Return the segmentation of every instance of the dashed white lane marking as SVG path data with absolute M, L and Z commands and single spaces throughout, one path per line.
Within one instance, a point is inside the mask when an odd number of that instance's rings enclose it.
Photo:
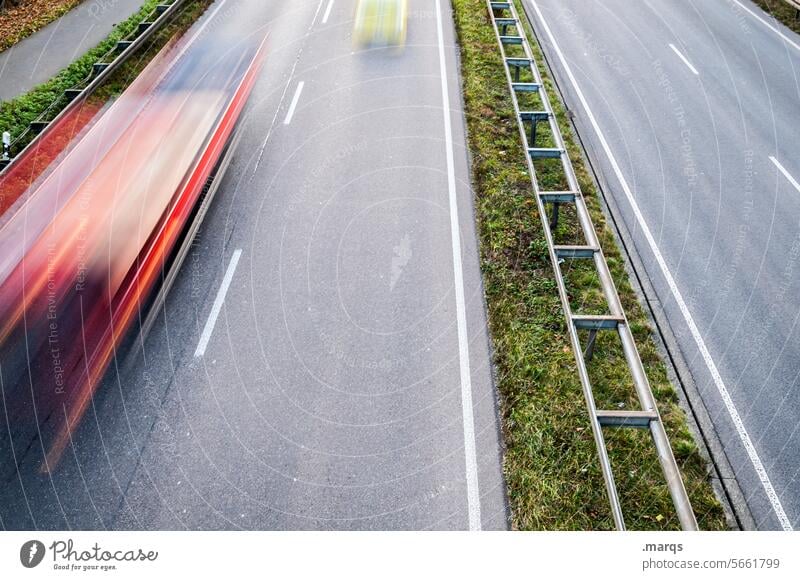
M 642 214 L 629 186 L 591 109 L 577 82 L 567 61 L 535 0 L 530 1 L 581 103 L 620 184 L 664 277 L 706 365 L 709 370 L 721 398 L 772 507 L 783 529 L 789 532 L 793 529 L 761 460 L 713 360 L 695 322 Z
M 796 190 L 800 193 L 800 185 L 782 164 L 773 156 L 769 156 L 769 158 L 772 162 Z
M 197 347 L 195 353 L 195 357 L 199 357 L 203 356 L 215 326 L 218 317 L 225 300 L 226 295 L 243 250 L 238 248 L 233 254 L 214 302 L 210 313 L 202 333 Z
M 300 81 L 297 86 L 295 93 L 291 102 L 285 119 L 284 120 L 284 125 L 288 125 L 290 124 L 294 114 L 302 91 L 304 86 L 304 81 Z
M 328 4 L 324 13 L 322 20 L 322 24 L 326 24 L 331 13 L 334 3 L 335 0 L 329 0 Z
M 294 62 L 290 71 L 288 79 L 284 88 L 268 129 L 260 147 L 258 155 L 250 179 L 252 180 L 256 173 L 259 167 L 282 106 L 289 87 L 294 77 L 294 73 L 301 58 L 305 44 L 303 44 L 299 49 Z M 313 28 L 321 8 L 324 0 L 320 0 L 311 23 L 307 29 L 304 36 L 304 40 L 308 38 Z
M 463 272 L 454 162 L 454 156 L 448 86 L 440 0 L 436 0 L 436 13 L 444 129 L 445 136 L 451 234 L 458 337 L 462 410 L 466 472 L 469 530 L 481 530 L 481 514 L 476 453 L 469 348 L 468 342 Z
M 679 50 L 674 44 L 670 43 L 669 42 L 669 46 L 675 53 L 686 65 L 695 75 L 699 75 L 699 72 L 697 70 L 690 62 Z

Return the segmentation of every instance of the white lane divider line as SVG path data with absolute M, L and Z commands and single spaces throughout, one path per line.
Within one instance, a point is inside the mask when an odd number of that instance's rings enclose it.
M 214 302 L 210 313 L 202 333 L 197 347 L 195 353 L 195 357 L 200 357 L 204 355 L 207 346 L 224 302 L 227 293 L 240 258 L 242 253 L 242 249 L 237 249 L 233 254 Z
M 648 226 L 627 182 L 589 105 L 579 86 L 567 61 L 535 0 L 530 1 L 568 77 L 597 136 L 639 224 L 642 231 L 689 329 L 691 334 L 712 377 L 715 385 L 750 460 L 764 489 L 768 499 L 783 529 L 789 532 L 793 529 L 763 464 L 737 410 L 684 299 Z
M 782 164 L 773 156 L 768 156 L 771 161 L 785 177 L 796 190 L 800 193 L 800 185 Z
M 323 16 L 322 23 L 322 24 L 326 24 L 331 13 L 334 3 L 335 0 L 329 0 L 325 11 Z
M 261 163 L 263 156 L 281 109 L 289 87 L 294 77 L 295 71 L 305 48 L 305 41 L 309 36 L 320 10 L 324 0 L 320 0 L 311 23 L 308 28 L 303 38 L 303 42 L 298 51 L 291 69 L 289 75 L 288 79 L 281 94 L 281 96 L 264 139 L 259 149 L 259 151 L 250 180 L 252 181 Z
M 670 43 L 669 42 L 669 46 L 675 53 L 686 65 L 695 75 L 699 75 L 699 72 L 697 70 L 689 61 L 679 50 L 674 44 Z
M 459 350 L 460 376 L 466 474 L 469 530 L 481 530 L 481 512 L 477 464 L 470 366 L 461 247 L 454 163 L 454 155 L 449 97 L 440 0 L 436 0 L 437 30 L 446 153 L 452 250 L 454 270 L 454 280 Z
M 800 46 L 795 42 L 784 34 L 778 29 L 738 0 L 731 0 L 774 32 L 785 42 L 793 47 L 800 52 Z
M 320 1 L 315 12 L 310 28 L 313 28 L 322 6 L 325 0 L 320 0 Z
M 300 81 L 297 86 L 295 93 L 291 102 L 285 119 L 283 125 L 289 125 L 292 119 L 300 97 L 302 91 L 304 86 L 304 81 Z

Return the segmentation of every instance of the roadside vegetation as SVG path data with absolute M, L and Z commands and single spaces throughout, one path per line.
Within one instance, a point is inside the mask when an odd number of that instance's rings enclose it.
M 795 32 L 800 33 L 800 18 L 798 15 L 798 9 L 785 0 L 753 0 L 753 2 L 761 7 L 766 12 Z
M 0 215 L 13 204 L 33 180 L 47 170 L 53 160 L 61 153 L 75 135 L 80 132 L 109 101 L 124 91 L 144 68 L 169 40 L 183 34 L 214 0 L 194 0 L 185 4 L 172 19 L 157 30 L 144 45 L 109 76 L 104 82 L 75 112 L 68 125 L 68 129 L 47 139 L 44 144 L 36 148 L 22 166 L 18 165 L 13 171 L 9 170 L 0 181 Z M 44 113 L 47 120 L 53 119 L 69 102 L 63 97 L 64 90 L 84 81 L 91 74 L 94 63 L 99 61 L 115 46 L 117 41 L 127 37 L 152 11 L 162 0 L 148 0 L 138 12 L 116 27 L 107 38 L 48 81 L 15 99 L 0 104 L 0 131 L 10 131 L 14 144 L 11 154 L 16 154 L 34 138 L 35 132 L 27 131 L 30 123 Z
M 27 130 L 28 125 L 60 98 L 66 107 L 67 101 L 61 98 L 65 90 L 72 87 L 88 78 L 92 72 L 93 65 L 114 48 L 117 42 L 132 33 L 162 0 L 147 0 L 139 11 L 115 27 L 108 37 L 46 82 L 18 97 L 0 104 L 0 131 L 10 131 L 13 140 Z M 214 0 L 194 0 L 185 4 L 174 18 L 159 29 L 141 49 L 123 64 L 90 99 L 103 102 L 121 93 L 164 45 L 169 39 L 186 31 Z M 58 112 L 58 108 L 49 112 L 48 117 L 53 118 Z M 17 143 L 16 149 L 23 147 L 27 142 Z
M 453 0 L 461 57 L 463 85 L 483 274 L 493 343 L 506 449 L 504 462 L 514 529 L 614 529 L 610 510 L 546 244 L 530 181 L 501 59 L 485 0 Z M 709 482 L 709 470 L 696 445 L 655 344 L 648 318 L 629 282 L 624 262 L 604 215 L 593 180 L 582 163 L 582 153 L 575 142 L 564 109 L 545 69 L 540 51 L 526 23 L 526 31 L 545 82 L 635 338 L 701 529 L 727 529 L 724 513 Z M 679 529 L 679 525 L 647 430 L 604 430 L 629 529 Z M 599 334 L 594 359 L 588 364 L 599 408 L 639 408 L 616 333 Z M 575 311 L 591 313 L 603 303 L 594 269 L 584 270 L 577 260 L 566 275 Z M 564 243 L 576 243 L 579 230 L 569 211 L 564 210 L 556 236 Z M 545 189 L 557 189 L 556 174 L 542 168 L 539 180 L 552 180 Z
M 184 5 L 173 19 L 155 32 L 145 47 L 141 49 L 118 68 L 95 93 L 95 97 L 106 101 L 117 96 L 126 89 L 153 58 L 171 39 L 181 36 L 205 11 L 215 0 L 192 0 Z M 156 0 L 153 4 L 164 4 L 164 0 Z
M 34 33 L 73 8 L 84 0 L 0 0 L 0 52 L 6 50 L 24 38 Z

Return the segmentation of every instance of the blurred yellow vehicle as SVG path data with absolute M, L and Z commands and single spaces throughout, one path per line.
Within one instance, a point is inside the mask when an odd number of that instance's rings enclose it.
M 389 45 L 396 46 L 401 46 L 405 43 L 407 23 L 407 0 L 359 0 L 357 5 L 353 35 L 354 43 L 358 45 L 385 46 Z

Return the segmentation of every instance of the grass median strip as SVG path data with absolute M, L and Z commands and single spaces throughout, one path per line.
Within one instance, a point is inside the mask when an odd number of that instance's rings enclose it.
M 612 529 L 613 525 L 587 413 L 527 168 L 499 51 L 485 0 L 452 0 L 461 51 L 462 75 L 483 272 L 501 401 L 506 452 L 504 464 L 515 529 Z M 648 319 L 628 279 L 624 261 L 605 219 L 591 175 L 583 168 L 581 151 L 576 145 L 562 104 L 556 100 L 553 106 L 636 341 L 701 529 L 726 529 L 725 516 L 708 479 L 709 470 L 694 441 L 655 344 Z M 628 526 L 632 529 L 678 529 L 678 523 L 648 432 L 629 429 L 605 432 Z M 637 409 L 638 405 L 616 333 L 605 333 L 599 337 L 589 369 L 600 408 Z M 573 304 L 583 313 L 601 308 L 602 299 L 595 273 L 578 261 L 565 272 Z M 575 217 L 563 212 L 556 239 L 569 240 L 579 236 Z M 551 99 L 558 99 L 530 29 L 526 30 Z M 539 171 L 540 182 L 550 178 L 547 169 Z M 544 189 L 559 189 L 554 182 Z

